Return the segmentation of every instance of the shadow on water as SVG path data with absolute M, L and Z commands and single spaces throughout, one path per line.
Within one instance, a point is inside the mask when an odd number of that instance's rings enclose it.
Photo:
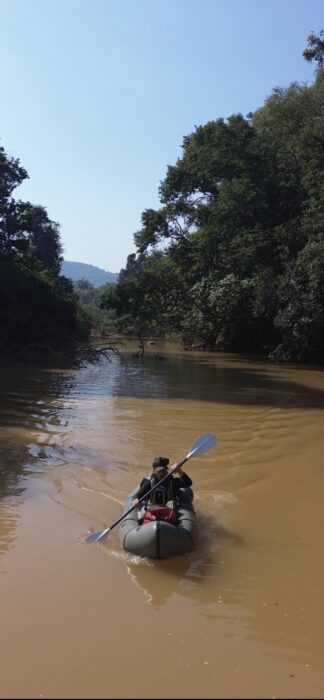
M 134 396 L 144 398 L 160 398 L 206 401 L 231 405 L 262 406 L 284 408 L 301 408 L 324 409 L 324 371 L 323 375 L 323 388 L 306 386 L 301 382 L 296 381 L 296 375 L 299 370 L 263 365 L 246 366 L 237 359 L 232 363 L 217 356 L 210 359 L 181 356 L 167 356 L 167 361 L 158 365 L 149 356 L 141 366 L 129 363 L 128 372 L 118 377 L 115 389 L 119 396 Z M 308 370 L 303 368 L 303 373 Z
M 311 386 L 303 383 L 313 376 L 308 368 L 271 365 L 258 361 L 218 354 L 205 354 L 194 357 L 178 353 L 165 353 L 164 362 L 157 362 L 155 357 L 148 354 L 143 361 L 131 354 L 126 356 L 126 365 L 118 357 L 114 357 L 111 362 L 102 362 L 95 366 L 88 366 L 73 374 L 67 369 L 65 376 L 56 372 L 54 368 L 42 379 L 46 391 L 46 379 L 53 388 L 57 384 L 56 391 L 69 392 L 70 396 L 80 399 L 103 395 L 107 396 L 146 399 L 156 399 L 202 401 L 232 405 L 286 408 L 299 408 L 324 409 L 324 371 L 319 369 L 319 386 Z
M 33 450 L 38 436 L 41 431 L 52 435 L 61 424 L 61 407 L 64 397 L 68 395 L 73 385 L 73 378 L 68 382 L 66 376 L 48 374 L 39 367 L 17 363 L 2 362 L 0 368 L 0 499 L 10 498 L 14 499 L 11 503 L 18 503 L 26 489 L 26 478 L 32 474 L 34 468 L 38 471 L 36 466 L 39 454 L 34 455 Z M 3 512 L 1 520 L 3 530 L 7 529 L 7 515 Z M 12 511 L 8 516 L 9 530 L 12 517 Z
M 63 368 L 21 365 L 0 366 L 0 425 L 23 426 L 27 429 L 41 428 L 48 416 L 52 425 L 60 421 L 58 405 L 56 411 L 52 401 L 62 401 L 66 398 L 93 398 L 97 396 L 200 401 L 231 405 L 324 409 L 324 372 L 320 369 L 320 386 L 308 386 L 304 384 L 305 372 L 311 374 L 308 368 L 283 367 L 231 356 L 211 353 L 192 357 L 185 354 L 165 353 L 164 362 L 156 362 L 154 355 L 147 355 L 143 362 L 131 355 L 126 356 L 127 365 L 118 357 L 76 370 L 68 366 Z
M 13 495 L 18 486 L 22 489 L 21 479 L 36 466 L 39 453 L 34 454 L 30 446 L 41 431 L 55 438 L 55 430 L 60 431 L 68 419 L 66 411 L 62 410 L 66 401 L 81 401 L 103 397 L 123 397 L 145 399 L 203 401 L 220 404 L 247 406 L 260 406 L 284 408 L 324 409 L 324 373 L 320 373 L 316 380 L 319 386 L 308 386 L 308 368 L 279 367 L 240 357 L 211 353 L 190 355 L 183 353 L 166 352 L 163 356 L 164 362 L 156 361 L 156 356 L 147 354 L 143 362 L 130 353 L 125 354 L 127 364 L 115 355 L 110 362 L 103 361 L 77 369 L 71 366 L 61 367 L 2 362 L 0 366 L 0 496 Z M 55 467 L 55 451 L 51 447 L 54 457 L 44 451 L 43 460 L 50 459 Z
M 219 591 L 217 579 L 223 563 L 222 557 L 224 549 L 230 545 L 239 546 L 243 543 L 239 536 L 218 525 L 215 520 L 205 515 L 199 515 L 199 533 L 198 541 L 192 553 L 161 560 L 150 560 L 125 554 L 123 556 L 128 573 L 134 584 L 142 591 L 147 603 L 151 605 L 157 610 L 162 609 L 173 595 L 189 598 L 201 608 L 206 606 L 205 613 L 209 615 L 208 606 L 217 602 Z
M 0 424 L 1 430 L 0 455 L 0 495 L 11 494 L 16 480 L 23 475 L 25 461 L 33 462 L 33 456 L 28 449 L 28 433 L 44 430 L 50 432 L 62 423 L 61 406 L 65 398 L 81 400 L 99 395 L 151 399 L 175 399 L 204 401 L 235 405 L 324 409 L 324 389 L 306 386 L 296 380 L 297 368 L 280 368 L 231 356 L 210 355 L 189 356 L 185 354 L 165 353 L 164 362 L 157 362 L 154 356 L 148 354 L 142 363 L 131 354 L 127 356 L 127 367 L 117 356 L 110 362 L 100 362 L 95 366 L 89 365 L 79 370 L 68 367 L 59 369 L 48 366 L 5 363 L 0 364 Z

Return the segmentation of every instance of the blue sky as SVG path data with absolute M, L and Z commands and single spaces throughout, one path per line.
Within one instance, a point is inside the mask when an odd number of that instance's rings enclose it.
M 324 0 L 145 0 L 0 0 L 1 40 L 0 44 L 1 84 L 0 143 L 9 156 L 18 158 L 31 178 L 15 191 L 15 196 L 46 207 L 49 217 L 59 223 L 65 259 L 89 263 L 116 273 L 126 265 L 127 255 L 136 251 L 132 235 L 141 227 L 141 214 L 144 209 L 159 207 L 159 184 L 165 178 L 167 166 L 181 157 L 183 137 L 208 121 L 240 112 L 244 115 L 258 108 L 277 86 L 286 87 L 293 81 L 309 83 L 314 80 L 314 67 L 302 58 L 309 32 L 324 29 Z

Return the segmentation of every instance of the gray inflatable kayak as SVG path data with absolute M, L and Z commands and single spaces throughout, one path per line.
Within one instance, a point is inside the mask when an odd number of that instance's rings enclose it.
M 191 552 L 195 545 L 197 538 L 197 528 L 196 515 L 192 503 L 188 503 L 187 498 L 186 501 L 180 501 L 177 507 L 177 519 L 175 524 L 162 520 L 157 519 L 147 523 L 139 524 L 137 507 L 133 509 L 120 524 L 119 531 L 119 539 L 124 550 L 129 553 L 148 558 L 161 559 Z M 138 486 L 128 497 L 124 506 L 123 513 L 127 512 L 132 506 L 132 500 L 137 490 Z

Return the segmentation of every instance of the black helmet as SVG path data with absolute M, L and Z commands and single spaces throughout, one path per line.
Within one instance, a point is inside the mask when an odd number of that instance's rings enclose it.
M 158 470 L 168 468 L 169 460 L 168 458 L 164 457 L 158 457 L 154 459 L 152 464 L 153 470 Z

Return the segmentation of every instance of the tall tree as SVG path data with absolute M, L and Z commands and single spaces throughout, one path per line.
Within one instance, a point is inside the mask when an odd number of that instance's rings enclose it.
M 314 60 L 318 65 L 319 69 L 323 67 L 324 59 L 324 30 L 321 30 L 317 36 L 314 32 L 310 33 L 307 38 L 308 45 L 303 54 L 305 60 L 310 62 Z
M 0 317 L 1 323 L 0 354 L 16 355 L 31 347 L 59 349 L 72 344 L 77 340 L 86 339 L 90 331 L 88 320 L 78 305 L 77 298 L 73 290 L 73 285 L 65 278 L 59 276 L 62 258 L 62 249 L 58 224 L 50 220 L 44 207 L 15 199 L 13 195 L 14 189 L 28 177 L 26 170 L 21 167 L 18 160 L 9 157 L 1 146 L 0 151 Z

